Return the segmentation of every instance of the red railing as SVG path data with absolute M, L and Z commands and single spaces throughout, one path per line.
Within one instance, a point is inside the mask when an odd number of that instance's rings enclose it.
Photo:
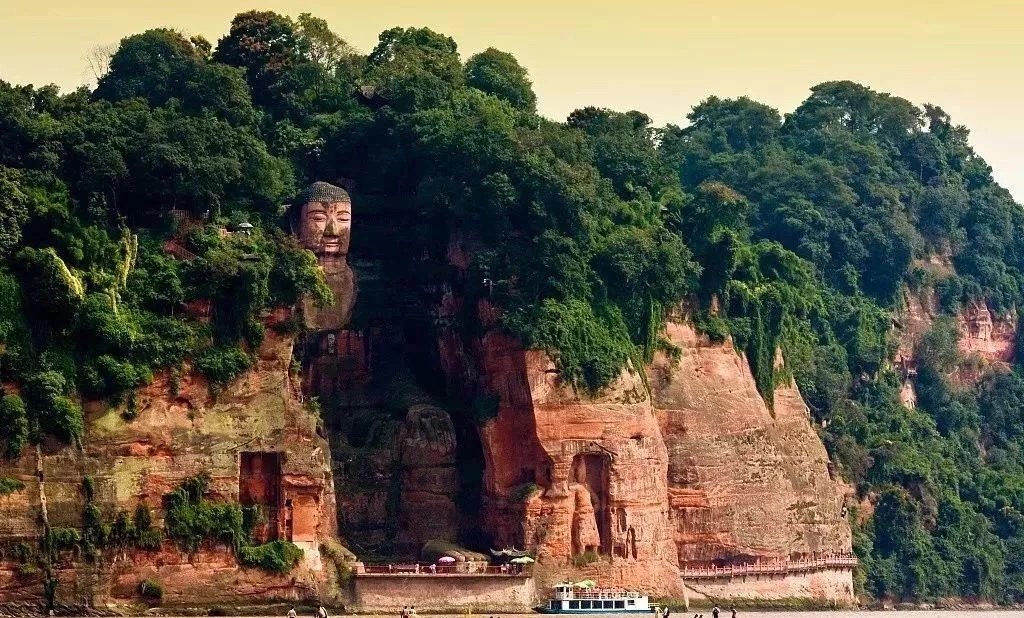
M 614 589 L 589 589 L 573 588 L 571 594 L 564 596 L 563 600 L 596 599 L 613 600 L 631 598 L 638 598 L 642 595 L 636 592 Z M 556 598 L 562 598 L 556 594 Z
M 481 575 L 504 576 L 522 576 L 529 575 L 531 571 L 530 565 L 508 565 L 502 566 L 469 564 L 455 565 L 437 565 L 406 563 L 408 564 L 366 565 L 356 574 L 383 575 L 417 575 L 422 576 L 449 575 Z
M 816 571 L 834 568 L 854 568 L 859 564 L 855 555 L 834 555 L 820 558 L 794 561 L 788 560 L 778 560 L 719 567 L 715 566 L 701 567 L 682 567 L 681 572 L 682 578 L 693 579 L 704 579 L 719 578 L 757 574 L 780 574 Z

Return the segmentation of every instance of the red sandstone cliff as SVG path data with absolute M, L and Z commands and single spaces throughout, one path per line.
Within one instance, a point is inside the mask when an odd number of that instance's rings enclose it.
M 490 391 L 500 397 L 497 416 L 480 429 L 485 458 L 485 524 L 499 545 L 514 545 L 535 550 L 538 558 L 537 574 L 547 582 L 567 576 L 572 569 L 572 558 L 593 552 L 605 556 L 580 570 L 608 585 L 620 585 L 675 595 L 681 591 L 666 506 L 668 453 L 641 375 L 627 372 L 599 398 L 580 398 L 560 383 L 551 361 L 541 352 L 524 350 L 506 336 L 492 333 L 482 343 L 484 375 Z M 528 493 L 532 483 L 539 489 Z
M 268 329 L 255 366 L 221 391 L 214 401 L 203 378 L 187 373 L 174 385 L 166 372 L 136 394 L 138 417 L 126 422 L 120 410 L 98 405 L 87 406 L 85 449 L 45 444 L 38 459 L 33 450 L 0 468 L 0 474 L 22 479 L 26 489 L 0 499 L 0 543 L 33 542 L 41 533 L 39 519 L 44 500 L 50 525 L 80 527 L 83 508 L 82 479 L 88 475 L 95 480 L 95 502 L 109 522 L 120 509 L 131 513 L 139 503 L 148 504 L 159 524 L 162 497 L 186 478 L 205 471 L 211 475 L 211 489 L 216 497 L 263 505 L 268 521 L 265 536 L 291 540 L 304 550 L 304 559 L 294 572 L 281 576 L 240 567 L 228 549 L 211 547 L 191 556 L 181 553 L 168 540 L 160 551 L 128 550 L 87 565 L 78 557 L 65 554 L 57 568 L 58 598 L 67 603 L 92 605 L 135 601 L 140 580 L 148 578 L 164 583 L 165 601 L 217 603 L 311 596 L 321 593 L 325 575 L 319 552 L 320 541 L 333 537 L 336 530 L 333 486 L 327 442 L 317 431 L 318 418 L 301 405 L 288 376 L 292 339 Z M 42 597 L 41 574 L 20 573 L 16 563 L 0 563 L 0 602 Z
M 648 371 L 653 401 L 668 446 L 669 504 L 679 564 L 749 562 L 762 558 L 794 558 L 816 553 L 848 553 L 851 549 L 851 533 L 843 512 L 844 491 L 831 476 L 827 452 L 811 425 L 806 405 L 794 385 L 781 386 L 775 392 L 774 414 L 770 413 L 758 392 L 746 361 L 727 344 L 713 344 L 686 325 L 668 324 L 667 338 L 683 352 L 676 363 L 660 353 Z
M 795 386 L 778 390 L 774 418 L 759 395 L 746 361 L 728 346 L 701 341 L 689 326 L 669 325 L 668 336 L 683 352 L 678 364 L 660 356 L 643 375 L 627 371 L 598 397 L 581 397 L 560 382 L 553 364 L 543 352 L 522 349 L 513 339 L 493 331 L 473 343 L 441 335 L 442 362 L 453 384 L 472 380 L 499 399 L 496 417 L 479 427 L 485 462 L 484 526 L 499 546 L 513 545 L 537 552 L 540 584 L 567 577 L 596 577 L 605 585 L 639 588 L 662 596 L 681 593 L 680 565 L 851 550 L 850 528 L 842 513 L 843 490 L 829 475 L 829 461 Z M 590 550 L 603 556 L 593 562 Z
M 974 385 L 987 372 L 1008 370 L 1016 350 L 1016 335 L 1019 319 L 1015 312 L 1000 314 L 992 310 L 984 299 L 977 299 L 965 305 L 954 316 L 958 333 L 958 346 L 962 359 L 951 377 L 957 385 Z M 912 408 L 916 402 L 912 377 L 918 343 L 933 325 L 940 312 L 937 298 L 932 290 L 927 289 L 914 293 L 904 290 L 902 306 L 897 316 L 896 328 L 898 347 L 896 358 L 897 368 L 903 369 L 905 377 L 902 398 L 905 405 Z

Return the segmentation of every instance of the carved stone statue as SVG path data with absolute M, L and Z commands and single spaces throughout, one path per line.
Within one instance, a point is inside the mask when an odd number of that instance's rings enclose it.
M 319 262 L 326 272 L 332 272 L 346 265 L 349 246 L 352 221 L 352 207 L 351 198 L 345 190 L 325 182 L 315 182 L 301 193 L 298 200 L 299 236 L 303 244 L 317 255 Z
M 350 320 L 355 298 L 355 279 L 347 259 L 349 248 L 352 220 L 352 203 L 349 195 L 344 189 L 319 180 L 310 185 L 300 193 L 290 211 L 292 233 L 297 235 L 304 246 L 315 253 L 334 297 L 334 305 L 327 307 L 317 307 L 310 301 L 304 302 L 303 307 L 307 325 L 314 330 L 329 330 L 343 328 Z
M 454 540 L 461 522 L 455 500 L 459 492 L 459 475 L 456 466 L 456 432 L 450 415 L 421 387 L 413 370 L 400 323 L 373 321 L 356 330 L 350 322 L 358 291 L 348 259 L 353 213 L 351 199 L 345 189 L 317 181 L 301 192 L 289 210 L 292 233 L 315 255 L 335 298 L 332 307 L 316 307 L 312 301 L 304 301 L 303 308 L 307 329 L 297 341 L 297 357 L 302 361 L 302 388 L 306 396 L 317 397 L 323 406 L 325 423 L 333 442 L 344 440 L 349 444 L 342 470 L 373 470 L 374 484 L 340 483 L 336 486 L 341 529 L 358 528 L 364 539 L 369 538 L 401 550 L 417 551 L 427 540 Z M 392 509 L 385 509 L 395 486 L 401 486 L 401 503 Z M 370 266 L 367 289 L 376 289 L 379 285 Z M 404 411 L 402 420 L 392 417 L 395 410 Z M 373 439 L 368 441 L 368 427 Z

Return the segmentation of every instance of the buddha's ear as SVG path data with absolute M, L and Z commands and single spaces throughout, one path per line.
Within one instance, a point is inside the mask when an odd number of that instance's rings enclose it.
M 283 212 L 284 226 L 290 234 L 297 235 L 300 233 L 301 225 L 300 221 L 301 205 L 293 204 L 286 204 L 282 206 Z

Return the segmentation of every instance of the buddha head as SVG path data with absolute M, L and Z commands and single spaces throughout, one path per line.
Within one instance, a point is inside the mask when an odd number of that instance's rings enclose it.
M 348 253 L 350 237 L 352 208 L 351 199 L 345 190 L 325 182 L 315 182 L 301 193 L 296 203 L 297 211 L 293 216 L 293 229 L 298 235 L 303 245 L 315 253 L 320 261 L 343 260 Z

